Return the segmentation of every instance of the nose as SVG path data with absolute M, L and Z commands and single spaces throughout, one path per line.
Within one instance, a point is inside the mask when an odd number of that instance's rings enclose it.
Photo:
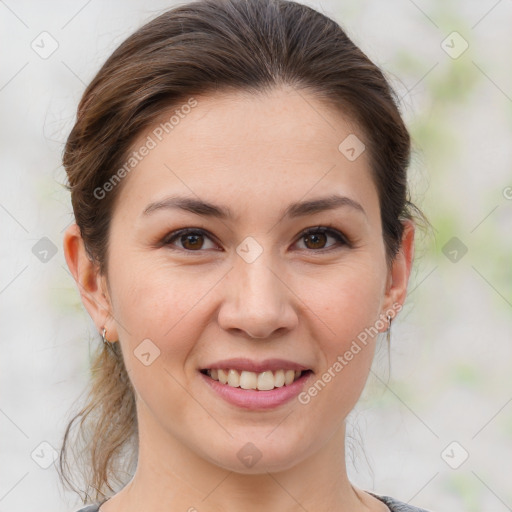
M 269 260 L 265 258 L 263 253 L 256 261 L 249 263 L 240 258 L 235 263 L 234 267 L 227 275 L 223 283 L 224 289 L 223 301 L 220 307 L 218 315 L 218 321 L 221 328 L 236 333 L 243 333 L 252 338 L 269 338 L 273 336 L 282 335 L 296 327 L 298 323 L 298 317 L 293 302 L 296 296 L 290 288 L 281 272 L 272 269 Z

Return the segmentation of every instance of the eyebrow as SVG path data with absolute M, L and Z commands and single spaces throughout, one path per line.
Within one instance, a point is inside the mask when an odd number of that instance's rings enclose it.
M 150 204 L 143 211 L 143 215 L 148 215 L 156 211 L 166 209 L 181 209 L 202 216 L 219 218 L 220 219 L 233 219 L 235 216 L 229 207 L 216 205 L 212 203 L 198 199 L 188 197 L 176 196 L 172 196 Z M 366 212 L 360 203 L 346 196 L 334 195 L 307 201 L 291 203 L 284 211 L 281 217 L 295 218 L 344 207 L 348 207 L 362 213 L 366 216 Z

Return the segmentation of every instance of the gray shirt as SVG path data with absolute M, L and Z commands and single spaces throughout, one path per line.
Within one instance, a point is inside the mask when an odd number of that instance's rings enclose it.
M 367 492 L 387 505 L 387 506 L 391 512 L 430 512 L 424 509 L 412 506 L 406 503 L 400 501 L 388 496 L 379 495 L 366 491 Z M 100 503 L 95 505 L 91 505 L 81 509 L 76 512 L 99 512 L 99 507 L 107 500 L 104 500 Z

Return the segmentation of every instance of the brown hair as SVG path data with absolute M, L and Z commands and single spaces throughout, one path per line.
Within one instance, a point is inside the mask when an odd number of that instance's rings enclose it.
M 123 164 L 136 137 L 160 118 L 163 112 L 195 95 L 223 90 L 243 90 L 255 93 L 286 85 L 314 94 L 318 99 L 348 115 L 363 131 L 379 199 L 384 240 L 388 263 L 392 262 L 400 248 L 403 231 L 402 220 L 421 214 L 408 199 L 407 172 L 410 156 L 410 137 L 401 117 L 391 89 L 383 74 L 349 38 L 336 22 L 309 7 L 287 0 L 200 0 L 168 11 L 145 25 L 123 42 L 107 60 L 85 91 L 78 107 L 77 119 L 66 143 L 63 159 L 68 178 L 74 214 L 89 256 L 106 275 L 108 256 L 109 225 L 122 182 L 100 199 L 94 191 L 102 187 Z M 78 492 L 72 481 L 67 452 L 70 446 L 78 447 L 78 441 L 71 443 L 72 427 L 77 424 L 83 449 L 74 455 L 82 460 L 86 488 L 81 490 L 85 498 L 99 499 L 114 489 L 111 483 L 124 481 L 118 469 L 126 449 L 135 449 L 137 441 L 137 425 L 134 395 L 117 342 L 114 354 L 100 347 L 92 365 L 92 381 L 85 407 L 71 420 L 65 433 L 59 467 L 63 479 Z

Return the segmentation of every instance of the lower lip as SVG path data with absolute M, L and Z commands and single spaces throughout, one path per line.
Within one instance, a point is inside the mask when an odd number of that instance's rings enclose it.
M 210 387 L 215 392 L 228 402 L 238 407 L 253 410 L 259 410 L 275 408 L 295 398 L 302 390 L 307 379 L 313 374 L 309 371 L 301 375 L 298 379 L 288 386 L 284 386 L 267 391 L 247 390 L 240 388 L 236 388 L 219 382 L 202 373 L 200 375 Z

